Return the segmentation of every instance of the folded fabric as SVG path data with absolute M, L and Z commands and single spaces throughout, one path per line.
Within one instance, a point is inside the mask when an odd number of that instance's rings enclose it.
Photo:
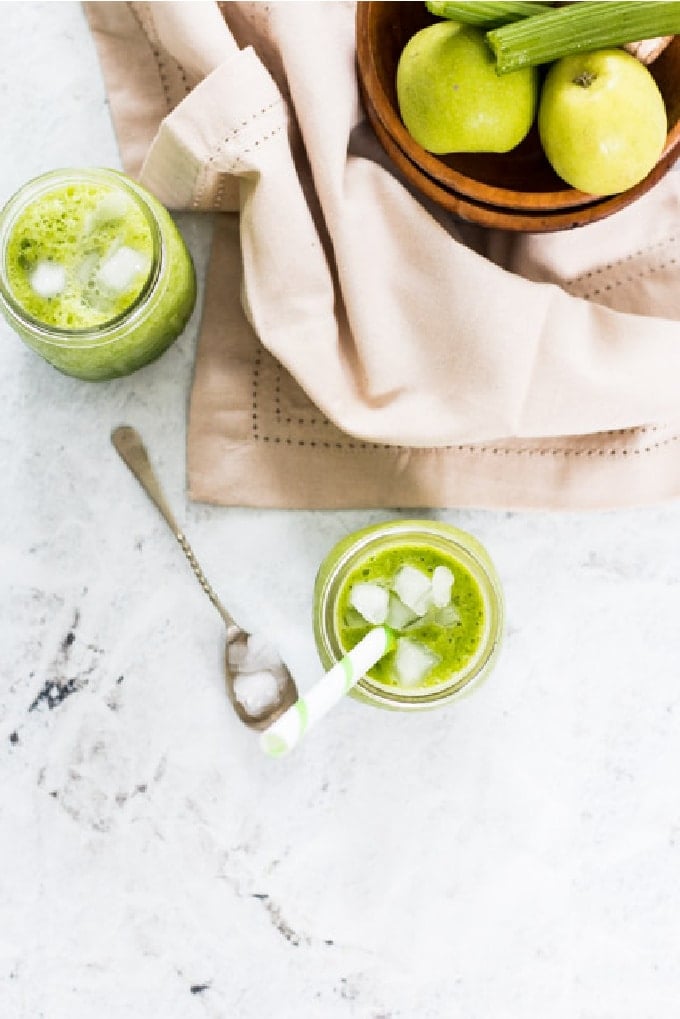
M 560 235 L 511 235 L 463 225 L 410 192 L 385 158 L 361 112 L 355 70 L 353 3 L 168 3 L 142 4 L 93 3 L 85 5 L 102 60 L 124 165 L 173 209 L 220 210 L 197 358 L 189 425 L 189 483 L 193 497 L 228 503 L 297 506 L 377 505 L 600 506 L 650 502 L 679 494 L 680 302 L 676 287 L 680 207 L 680 175 L 673 172 L 633 206 L 599 223 Z

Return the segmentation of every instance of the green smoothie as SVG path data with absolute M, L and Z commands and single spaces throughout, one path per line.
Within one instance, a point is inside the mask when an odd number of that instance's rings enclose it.
M 374 626 L 386 626 L 395 634 L 394 646 L 353 688 L 349 695 L 379 707 L 408 710 L 438 706 L 471 690 L 489 673 L 501 648 L 504 620 L 504 605 L 500 580 L 488 552 L 475 537 L 451 525 L 431 520 L 394 520 L 368 527 L 348 535 L 332 548 L 318 569 L 314 591 L 313 619 L 315 640 L 323 666 L 328 669 L 352 649 Z
M 181 333 L 194 307 L 196 292 L 195 274 L 189 253 L 169 213 L 157 200 L 119 172 L 104 170 L 66 170 L 50 173 L 29 183 L 7 204 L 0 220 L 1 265 L 0 308 L 21 338 L 60 370 L 81 378 L 96 380 L 128 374 L 159 356 Z
M 443 607 L 431 606 L 421 615 L 409 612 L 403 625 L 394 626 L 397 642 L 396 648 L 382 659 L 368 674 L 382 684 L 399 685 L 399 679 L 394 667 L 400 637 L 426 649 L 432 654 L 432 665 L 416 685 L 436 686 L 463 670 L 479 649 L 484 635 L 486 614 L 483 596 L 478 583 L 466 567 L 452 556 L 423 544 L 376 551 L 370 554 L 347 575 L 338 593 L 336 626 L 340 644 L 348 652 L 372 627 L 351 604 L 352 591 L 360 584 L 374 584 L 394 595 L 395 580 L 404 566 L 409 566 L 430 579 L 438 566 L 448 569 L 453 578 L 450 602 Z M 453 611 L 446 611 L 449 604 Z

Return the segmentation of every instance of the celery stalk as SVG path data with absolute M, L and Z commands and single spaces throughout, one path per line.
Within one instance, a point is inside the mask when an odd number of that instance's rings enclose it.
M 470 25 L 489 28 L 506 24 L 509 22 L 549 11 L 551 8 L 548 4 L 526 0 L 496 0 L 496 2 L 483 2 L 483 0 L 462 0 L 462 2 L 448 2 L 448 0 L 426 0 L 426 6 L 429 12 L 438 17 Z
M 486 34 L 486 38 L 496 58 L 498 74 L 504 74 L 525 66 L 542 64 L 579 52 L 618 46 L 630 42 L 667 35 L 680 34 L 680 2 L 657 2 L 653 0 L 581 0 L 576 3 L 490 30 Z

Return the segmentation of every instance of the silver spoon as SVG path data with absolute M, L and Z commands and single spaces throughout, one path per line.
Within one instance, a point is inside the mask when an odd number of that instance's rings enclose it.
M 111 440 L 116 450 L 160 512 L 178 542 L 202 588 L 226 624 L 225 670 L 227 693 L 238 716 L 247 726 L 260 731 L 266 728 L 299 698 L 296 685 L 289 671 L 276 652 L 267 647 L 264 659 L 260 648 L 260 667 L 255 669 L 256 659 L 249 663 L 246 656 L 251 635 L 240 627 L 222 604 L 207 580 L 184 534 L 178 525 L 168 505 L 141 438 L 134 428 L 120 425 L 111 433 Z M 268 697 L 261 711 L 256 705 L 253 711 L 247 710 L 248 697 L 241 692 L 241 700 L 237 695 L 239 677 L 247 685 L 247 676 L 256 673 L 272 677 L 276 682 L 279 697 L 272 703 Z

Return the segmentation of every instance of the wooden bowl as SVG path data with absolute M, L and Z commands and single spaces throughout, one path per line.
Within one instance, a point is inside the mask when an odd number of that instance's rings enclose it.
M 565 184 L 553 171 L 543 153 L 535 125 L 527 138 L 511 152 L 503 154 L 469 153 L 440 156 L 427 152 L 409 135 L 399 115 L 396 93 L 396 68 L 405 43 L 422 28 L 439 20 L 430 15 L 423 2 L 381 2 L 358 2 L 356 20 L 357 69 L 360 89 L 367 116 L 387 153 L 414 187 L 460 217 L 487 226 L 499 226 L 499 215 L 505 229 L 527 231 L 567 229 L 600 219 L 626 206 L 652 187 L 680 155 L 680 36 L 649 66 L 665 100 L 670 123 L 666 145 L 653 171 L 640 183 L 623 193 L 603 198 L 585 194 Z
M 514 210 L 483 203 L 444 187 L 413 164 L 387 133 L 379 120 L 373 118 L 367 104 L 367 113 L 377 137 L 395 167 L 421 194 L 460 219 L 487 227 L 515 231 L 542 233 L 570 229 L 581 225 L 581 219 L 577 214 L 578 209 L 560 209 L 553 211 L 524 211 L 521 215 Z M 593 215 L 590 221 L 595 221 L 597 216 Z M 603 203 L 601 199 L 592 204 Z

